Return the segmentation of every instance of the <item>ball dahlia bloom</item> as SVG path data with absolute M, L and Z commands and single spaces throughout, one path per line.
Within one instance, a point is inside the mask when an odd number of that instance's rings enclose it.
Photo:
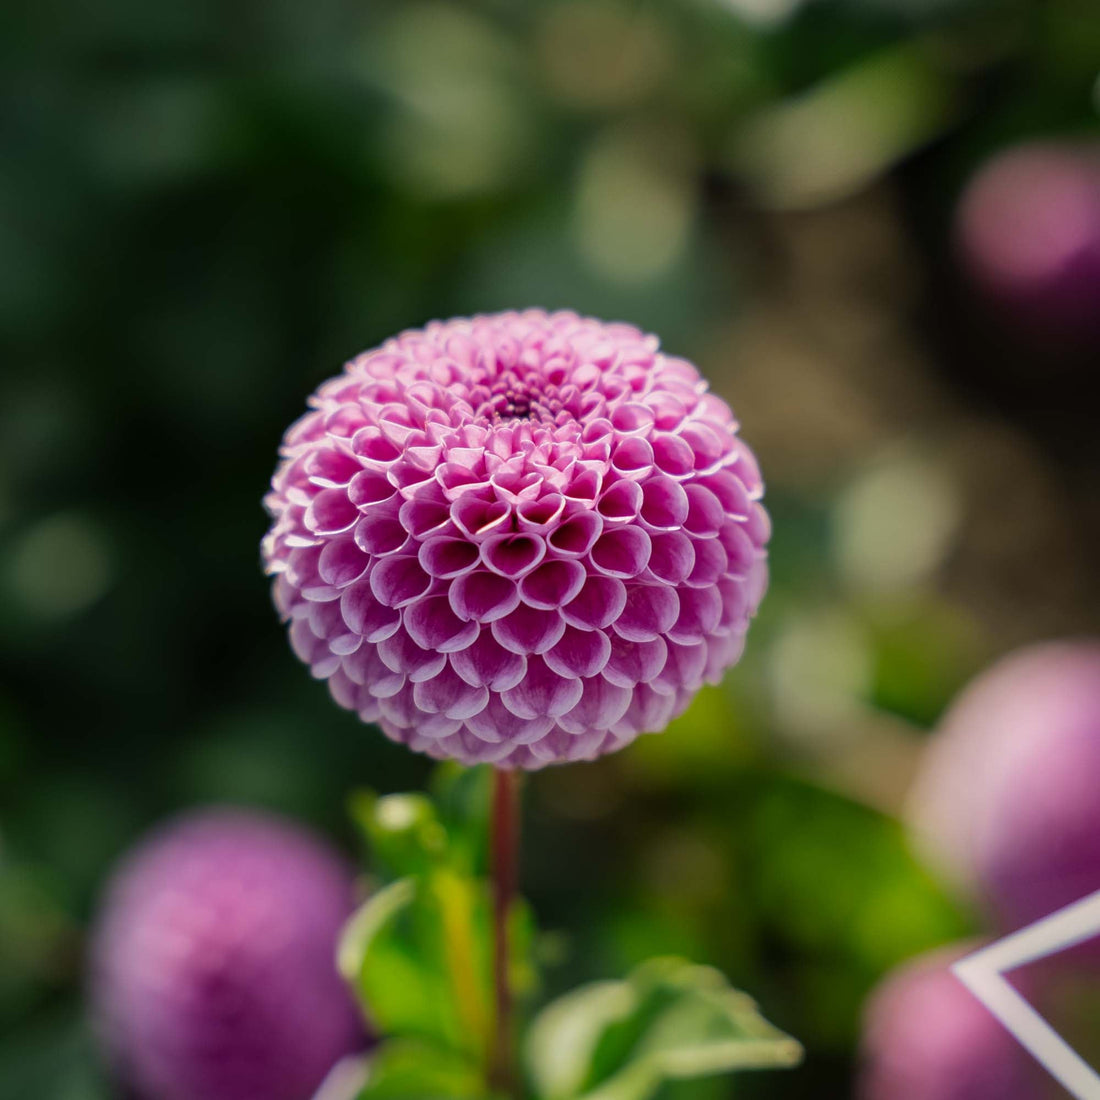
M 908 963 L 889 975 L 872 995 L 865 1007 L 860 1080 L 856 1095 L 861 1100 L 1033 1100 L 1042 1094 L 1040 1071 L 1012 1035 L 955 976 L 948 967 L 964 952 L 949 949 L 936 951 Z
M 295 651 L 341 704 L 380 726 L 389 738 L 436 757 L 530 769 L 614 751 L 644 732 L 661 730 L 705 681 L 715 682 L 742 652 L 745 633 L 766 586 L 768 525 L 759 470 L 729 409 L 687 361 L 660 353 L 657 339 L 627 325 L 534 310 L 431 323 L 357 357 L 310 398 L 311 410 L 287 431 L 267 506 L 274 520 L 262 551 Z
M 182 818 L 143 843 L 123 862 L 108 886 L 92 939 L 89 992 L 95 1023 L 119 1075 L 141 1100 L 308 1100 L 338 1059 L 364 1046 L 363 1026 L 335 964 L 337 937 L 354 904 L 351 872 L 328 848 L 298 828 L 264 816 L 236 811 L 207 811 Z
M 910 816 L 918 839 L 932 860 L 984 900 L 1001 930 L 1017 929 L 1100 888 L 1100 800 L 1097 796 L 1097 777 L 1100 773 L 1100 640 L 1035 644 L 1007 656 L 977 678 L 950 709 L 931 744 L 911 796 Z M 1093 942 L 1089 953 L 1100 956 L 1100 946 Z

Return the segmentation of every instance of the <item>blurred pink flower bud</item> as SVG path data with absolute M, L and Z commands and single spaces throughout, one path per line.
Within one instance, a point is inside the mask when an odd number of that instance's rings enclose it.
M 1016 1040 L 948 969 L 963 952 L 957 949 L 935 952 L 909 963 L 890 974 L 869 999 L 865 1009 L 861 1072 L 858 1093 L 860 1100 L 1038 1100 L 1040 1071 Z
M 125 860 L 109 884 L 95 930 L 90 961 L 90 994 L 95 1023 L 118 1073 L 142 1100 L 308 1100 L 337 1060 L 364 1046 L 363 1029 L 350 994 L 335 968 L 337 937 L 353 906 L 352 876 L 347 866 L 316 839 L 292 825 L 257 814 L 225 810 L 190 815 L 155 833 Z
M 961 199 L 957 216 L 957 234 L 964 262 L 981 290 L 1004 311 L 1006 324 L 1029 324 L 1049 333 L 1078 336 L 1086 332 L 1100 335 L 1100 146 L 1033 144 L 1020 146 L 994 158 L 976 174 Z
M 1015 652 L 975 679 L 949 711 L 931 745 L 912 797 L 912 819 L 918 838 L 932 859 L 985 901 L 1002 929 L 1014 929 L 1050 913 L 1100 888 L 1100 640 L 1041 644 Z
M 533 310 L 429 324 L 358 357 L 311 398 L 312 411 L 288 430 L 267 506 L 275 520 L 262 549 L 295 650 L 340 703 L 400 742 L 435 757 L 529 769 L 614 751 L 644 732 L 663 729 L 705 681 L 714 682 L 740 657 L 748 624 L 766 588 L 768 525 L 760 474 L 727 405 L 712 393 L 691 363 L 660 353 L 657 339 L 629 326 Z

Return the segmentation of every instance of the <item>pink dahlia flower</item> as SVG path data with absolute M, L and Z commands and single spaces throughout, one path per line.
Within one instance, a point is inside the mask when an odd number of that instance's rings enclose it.
M 311 398 L 312 410 L 288 430 L 266 505 L 275 519 L 262 550 L 295 651 L 339 702 L 398 741 L 435 757 L 531 769 L 617 750 L 643 732 L 661 730 L 705 681 L 715 682 L 742 652 L 746 629 L 766 587 L 768 525 L 758 468 L 726 403 L 714 396 L 691 363 L 660 353 L 657 339 L 627 325 L 534 310 L 429 324 L 358 357 Z
M 155 833 L 128 857 L 109 883 L 92 941 L 89 991 L 97 1027 L 120 1076 L 141 1100 L 309 1100 L 337 1060 L 364 1047 L 363 1028 L 351 996 L 335 967 L 338 935 L 354 904 L 352 872 L 328 847 L 296 827 L 259 814 L 219 809 L 190 815 Z

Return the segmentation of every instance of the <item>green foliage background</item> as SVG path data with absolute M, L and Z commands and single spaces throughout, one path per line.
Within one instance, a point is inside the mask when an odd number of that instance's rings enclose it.
M 895 961 L 971 930 L 975 920 L 912 856 L 898 816 L 924 733 L 968 676 L 1001 650 L 1039 636 L 1096 629 L 1097 446 L 1084 351 L 1021 343 L 969 293 L 952 260 L 949 213 L 968 174 L 997 148 L 1035 136 L 1095 137 L 1100 24 L 1092 0 L 610 0 L 508 3 L 503 0 L 161 0 L 9 0 L 0 14 L 0 661 L 0 1099 L 110 1097 L 81 1023 L 81 942 L 108 866 L 150 823 L 193 803 L 232 801 L 278 808 L 354 848 L 348 788 L 415 789 L 428 767 L 336 708 L 293 659 L 270 608 L 256 548 L 266 523 L 259 504 L 280 436 L 310 390 L 356 351 L 430 317 L 535 304 L 630 319 L 697 361 L 738 412 L 769 479 L 775 580 L 741 666 L 670 731 L 603 762 L 539 774 L 528 786 L 524 886 L 540 917 L 546 997 L 587 979 L 619 977 L 647 956 L 677 953 L 721 968 L 809 1051 L 800 1070 L 739 1080 L 737 1096 L 844 1096 L 850 1084 L 862 997 Z M 674 1096 L 724 1097 L 730 1085 L 685 1085 Z

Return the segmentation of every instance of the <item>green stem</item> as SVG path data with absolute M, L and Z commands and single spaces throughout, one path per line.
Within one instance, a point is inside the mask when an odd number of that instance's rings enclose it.
M 517 888 L 519 837 L 519 780 L 512 771 L 494 770 L 490 837 L 494 939 L 493 946 L 493 969 L 496 1012 L 494 1038 L 490 1061 L 490 1084 L 502 1097 L 515 1098 L 519 1097 L 515 1058 L 514 1009 L 510 977 L 509 920 Z

